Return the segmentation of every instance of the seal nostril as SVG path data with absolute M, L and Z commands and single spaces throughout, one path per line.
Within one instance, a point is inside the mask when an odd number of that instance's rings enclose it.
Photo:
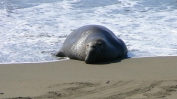
M 98 46 L 102 46 L 102 44 L 100 43 L 97 44 Z
M 95 49 L 96 47 L 97 46 L 92 46 L 90 47 Z

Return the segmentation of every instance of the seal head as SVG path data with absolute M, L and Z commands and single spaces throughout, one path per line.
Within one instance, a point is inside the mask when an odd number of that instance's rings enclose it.
M 85 63 L 90 64 L 90 63 L 94 63 L 101 60 L 102 59 L 100 59 L 103 54 L 103 53 L 106 49 L 106 44 L 104 40 L 100 39 L 95 39 L 97 40 L 92 40 L 91 42 L 87 44 L 86 48 L 86 52 Z

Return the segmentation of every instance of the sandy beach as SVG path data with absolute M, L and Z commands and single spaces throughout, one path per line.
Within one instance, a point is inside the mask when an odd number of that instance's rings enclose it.
M 110 62 L 98 64 L 86 64 L 82 61 L 74 60 L 68 60 L 55 62 L 39 63 L 10 64 L 0 64 L 0 98 L 3 99 L 176 99 L 177 95 L 177 57 L 172 56 L 170 57 L 160 57 L 138 58 L 132 58 L 121 60 L 117 60 Z

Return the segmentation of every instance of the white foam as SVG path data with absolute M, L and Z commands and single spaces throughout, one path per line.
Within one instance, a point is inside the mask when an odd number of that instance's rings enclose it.
M 104 0 L 100 2 L 93 0 L 64 0 L 56 1 L 54 0 L 51 2 L 41 0 L 37 2 L 35 1 L 25 1 L 18 3 L 13 4 L 12 2 L 2 2 L 5 3 L 12 3 L 11 5 L 5 6 L 0 7 L 0 59 L 0 63 L 36 62 L 51 61 L 58 60 L 50 54 L 57 52 L 61 47 L 67 35 L 73 30 L 81 26 L 89 24 L 97 24 L 102 25 L 107 27 L 111 30 L 119 37 L 124 40 L 129 50 L 129 56 L 134 57 L 144 57 L 167 56 L 172 56 L 177 55 L 177 25 L 176 27 L 177 21 L 177 12 L 175 4 L 177 2 L 174 0 L 165 1 L 143 0 Z M 22 4 L 26 4 L 26 7 L 22 6 Z

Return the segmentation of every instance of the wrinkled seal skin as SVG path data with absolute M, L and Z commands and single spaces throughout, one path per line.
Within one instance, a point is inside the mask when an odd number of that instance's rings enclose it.
M 58 57 L 70 57 L 68 58 L 73 59 L 82 60 L 86 62 L 84 63 L 90 64 L 99 62 L 103 61 L 107 61 L 112 60 L 123 57 L 127 55 L 127 48 L 124 42 L 120 39 L 116 37 L 114 33 L 105 27 L 104 26 L 96 25 L 86 25 L 75 30 L 70 34 L 69 34 L 64 42 L 62 47 L 58 53 L 55 55 Z

